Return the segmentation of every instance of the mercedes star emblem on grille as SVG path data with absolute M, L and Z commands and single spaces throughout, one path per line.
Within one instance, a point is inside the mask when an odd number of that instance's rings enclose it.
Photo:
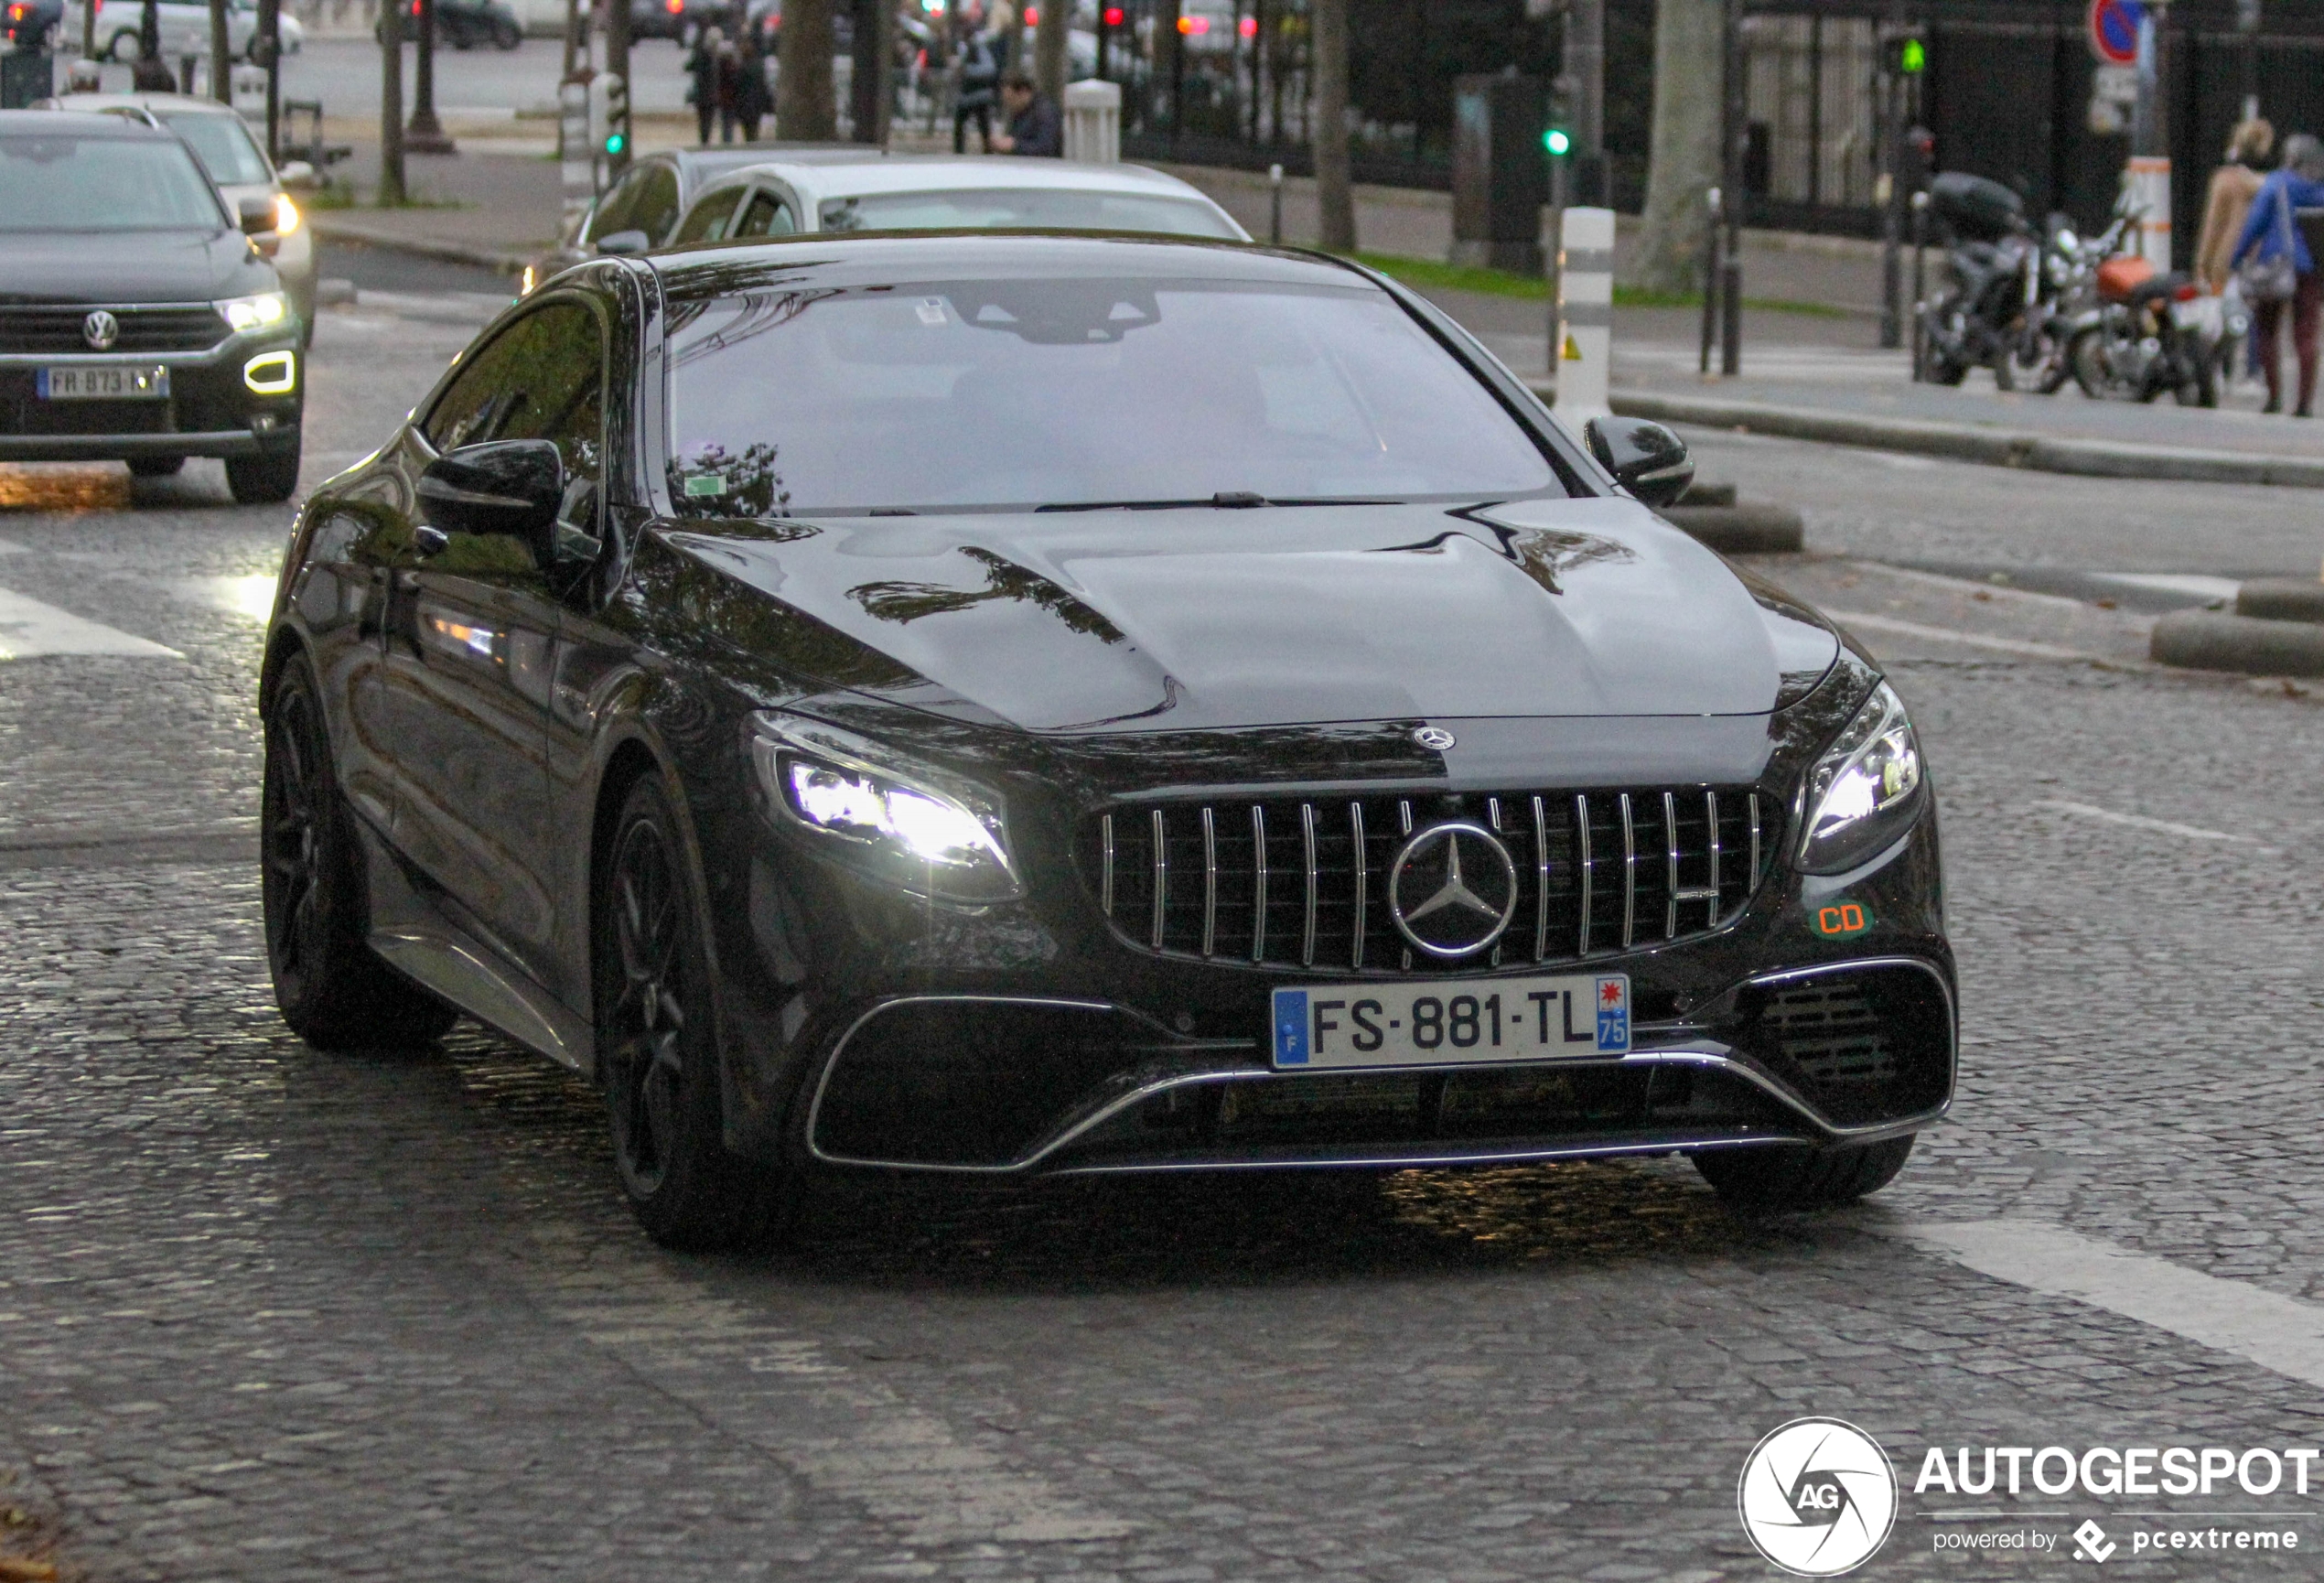
M 116 317 L 107 310 L 98 309 L 89 313 L 83 320 L 82 328 L 84 339 L 90 347 L 101 352 L 109 349 L 117 341 L 120 328 Z
M 1435 751 L 1442 752 L 1454 747 L 1457 739 L 1449 730 L 1432 726 L 1424 726 L 1414 730 L 1411 734 L 1412 740 L 1421 747 Z
M 1517 899 L 1517 874 L 1509 851 L 1493 833 L 1476 824 L 1454 822 L 1436 824 L 1415 834 L 1394 856 L 1389 871 L 1388 899 L 1392 921 L 1408 942 L 1427 955 L 1450 959 L 1468 955 L 1490 946 L 1508 928 Z

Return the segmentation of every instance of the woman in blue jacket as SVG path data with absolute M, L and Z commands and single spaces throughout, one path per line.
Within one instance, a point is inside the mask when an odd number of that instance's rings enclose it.
M 2297 416 L 2310 417 L 2318 378 L 2319 316 L 2324 312 L 2324 277 L 2292 210 L 2324 206 L 2324 143 L 2308 135 L 2297 135 L 2286 140 L 2284 167 L 2267 177 L 2256 193 L 2231 260 L 2231 268 L 2239 267 L 2248 259 L 2269 261 L 2288 255 L 2296 272 L 2297 289 L 2289 301 L 2293 343 L 2299 368 Z M 2276 414 L 2283 409 L 2278 331 L 2286 304 L 2283 299 L 2255 302 L 2255 331 L 2269 393 L 2265 411 Z

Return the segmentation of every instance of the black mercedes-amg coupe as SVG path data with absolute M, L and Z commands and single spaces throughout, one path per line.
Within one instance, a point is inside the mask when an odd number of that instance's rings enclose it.
M 323 1048 L 428 1040 L 463 1010 L 602 1084 L 624 1189 L 654 1237 L 696 1246 L 759 1231 L 813 1170 L 1048 1173 L 1436 1165 L 1684 1152 L 1733 1200 L 1799 1208 L 1878 1188 L 1950 1101 L 1957 1040 L 1933 795 L 1912 726 L 1873 661 L 1820 616 L 1655 517 L 1692 473 L 1677 439 L 1652 425 L 1606 418 L 1579 444 L 1486 352 L 1427 303 L 1346 262 L 1274 248 L 1142 238 L 952 234 L 712 245 L 578 266 L 509 309 L 377 454 L 315 491 L 288 549 L 263 675 L 264 910 L 274 983 L 289 1025 Z

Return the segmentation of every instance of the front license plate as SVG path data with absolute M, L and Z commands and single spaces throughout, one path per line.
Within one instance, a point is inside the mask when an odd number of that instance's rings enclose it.
M 169 394 L 169 369 L 165 365 L 102 365 L 85 367 L 41 367 L 36 372 L 37 395 L 43 400 L 103 400 L 167 398 Z
M 1273 991 L 1273 1064 L 1279 1069 L 1399 1067 L 1607 1058 L 1628 1054 L 1630 1045 L 1630 985 L 1626 975 L 1578 975 L 1387 985 L 1285 987 Z

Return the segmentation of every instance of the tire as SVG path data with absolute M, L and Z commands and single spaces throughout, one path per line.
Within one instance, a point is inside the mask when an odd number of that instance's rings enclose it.
M 1881 1189 L 1899 1174 L 1912 1150 L 1913 1135 L 1874 1143 L 1820 1149 L 1802 1147 L 1732 1148 L 1700 1152 L 1692 1157 L 1696 1168 L 1721 1198 L 1736 1207 L 1763 1210 L 1800 1210 L 1828 1207 L 1852 1201 Z
M 247 505 L 277 503 L 288 500 L 296 489 L 301 451 L 295 449 L 226 458 L 226 468 L 231 493 L 237 503 Z
M 1924 341 L 1921 372 L 1921 382 L 1948 386 L 1959 386 L 1965 378 L 1968 368 L 1949 359 L 1931 336 Z
M 139 44 L 139 33 L 134 29 L 124 29 L 113 34 L 108 41 L 103 58 L 114 63 L 127 63 L 136 59 Z
M 177 475 L 184 468 L 187 458 L 183 457 L 167 457 L 150 456 L 129 458 L 126 465 L 133 477 L 139 479 L 157 479 Z
M 316 1049 L 415 1048 L 434 1042 L 451 1027 L 458 1013 L 393 970 L 370 949 L 361 854 L 350 814 L 338 788 L 317 690 L 305 657 L 292 659 L 275 687 L 266 713 L 261 821 L 262 896 L 267 957 L 278 1007 L 290 1028 Z
M 2086 397 L 2094 400 L 2125 400 L 2130 393 L 2117 387 L 2109 380 L 2105 367 L 2103 327 L 2094 326 L 2078 331 L 2069 345 L 2067 360 L 2076 382 Z
M 516 50 L 522 44 L 523 36 L 521 28 L 515 25 L 505 21 L 495 22 L 492 31 L 491 39 L 496 48 L 503 51 Z
M 710 974 L 702 943 L 699 899 L 672 808 L 658 779 L 650 772 L 630 788 L 607 847 L 593 907 L 596 1045 L 620 1185 L 633 1212 L 651 1239 L 667 1247 L 696 1250 L 734 1247 L 765 1240 L 776 1230 L 783 1175 L 733 1156 L 724 1146 L 721 1082 L 710 997 Z

